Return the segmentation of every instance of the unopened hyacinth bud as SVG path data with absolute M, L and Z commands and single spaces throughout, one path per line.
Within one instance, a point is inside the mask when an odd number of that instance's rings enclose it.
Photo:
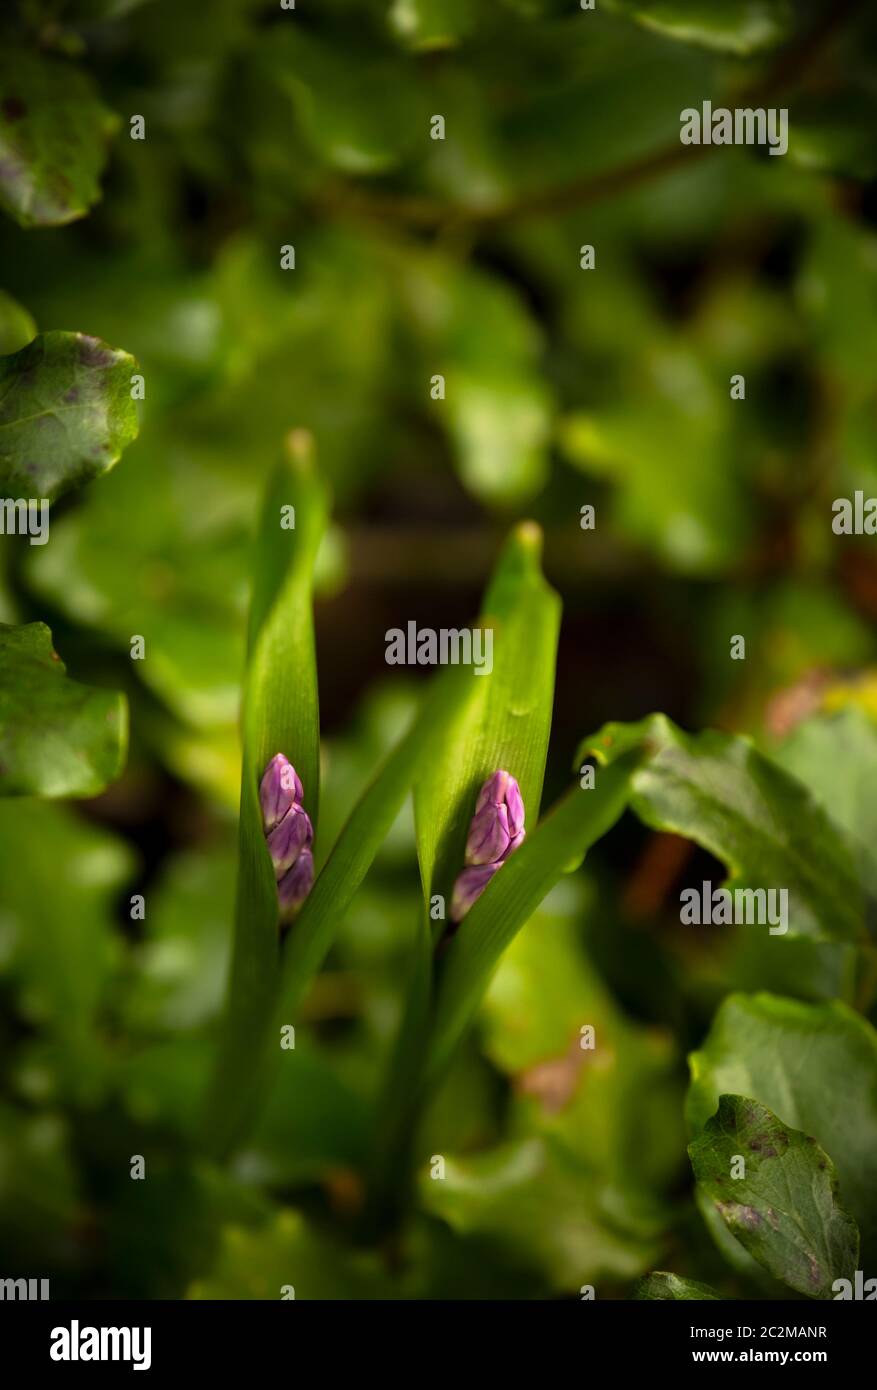
M 524 809 L 517 782 L 506 771 L 498 771 L 484 784 L 479 795 L 466 846 L 465 860 L 467 865 L 486 865 L 502 860 L 517 847 L 524 835 Z
M 313 855 L 310 848 L 302 848 L 295 862 L 278 884 L 278 892 L 282 919 L 287 920 L 295 914 L 310 892 L 313 883 L 314 871 Z
M 507 771 L 499 770 L 486 781 L 480 791 L 467 839 L 465 854 L 466 866 L 458 877 L 453 891 L 450 915 L 452 921 L 459 922 L 465 916 L 495 873 L 525 838 L 524 807 L 518 783 Z
M 267 842 L 278 882 L 296 861 L 301 852 L 312 844 L 313 836 L 312 824 L 307 814 L 300 805 L 293 804 L 276 827 L 267 835 Z
M 490 880 L 501 866 L 499 862 L 467 867 L 461 872 L 454 885 L 450 913 L 451 921 L 460 922 L 484 890 Z
M 293 766 L 283 754 L 277 754 L 268 765 L 260 783 L 260 800 L 264 831 L 278 885 L 278 895 L 282 920 L 289 921 L 301 905 L 311 889 L 314 871 L 312 851 L 313 826 L 302 804 L 304 796 L 302 784 Z
M 281 821 L 293 804 L 301 805 L 303 801 L 303 787 L 293 766 L 283 754 L 278 753 L 270 761 L 262 778 L 260 789 L 260 798 L 264 827 L 267 834 Z

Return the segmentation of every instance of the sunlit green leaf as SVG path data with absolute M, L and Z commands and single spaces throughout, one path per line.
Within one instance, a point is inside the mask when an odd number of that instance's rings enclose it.
M 243 748 L 240 817 L 240 847 L 233 950 L 230 971 L 228 1008 L 209 1101 L 210 1125 L 214 1131 L 223 1129 L 239 1098 L 248 1090 L 253 1048 L 275 1003 L 279 968 L 279 906 L 274 871 L 265 840 L 258 788 L 267 763 L 280 752 L 294 765 L 304 787 L 304 805 L 318 830 L 319 780 L 319 720 L 312 609 L 313 566 L 327 520 L 328 500 L 324 484 L 316 471 L 309 441 L 296 435 L 267 490 L 254 557 L 254 577 L 242 714 Z
M 864 896 L 848 849 L 820 805 L 805 787 L 759 753 L 747 739 L 708 731 L 697 735 L 684 734 L 663 716 L 654 716 L 634 725 L 608 724 L 579 750 L 610 762 L 632 747 L 644 747 L 649 754 L 634 780 L 631 806 L 647 825 L 695 840 L 727 865 L 732 889 L 741 886 L 788 891 L 788 933 L 828 941 L 857 941 L 864 933 Z
M 560 600 L 543 578 L 540 567 L 542 538 L 538 528 L 524 524 L 514 533 L 504 549 L 483 602 L 477 627 L 491 636 L 491 669 L 471 670 L 472 693 L 445 742 L 437 748 L 414 792 L 419 859 L 426 906 L 434 892 L 441 892 L 450 904 L 453 882 L 462 866 L 469 826 L 481 786 L 498 769 L 509 771 L 519 784 L 529 827 L 538 819 L 553 703 L 554 675 L 560 615 Z
M 799 725 L 771 754 L 778 763 L 808 786 L 848 842 L 862 878 L 872 895 L 877 895 L 877 799 L 873 793 L 877 781 L 877 728 L 859 709 L 850 707 L 834 715 L 818 716 Z

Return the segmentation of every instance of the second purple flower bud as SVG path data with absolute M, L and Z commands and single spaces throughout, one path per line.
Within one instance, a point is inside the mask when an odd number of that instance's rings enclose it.
M 301 806 L 293 804 L 283 818 L 267 836 L 267 843 L 274 867 L 276 879 L 280 880 L 296 861 L 303 850 L 311 846 L 313 839 L 313 828 L 309 817 Z

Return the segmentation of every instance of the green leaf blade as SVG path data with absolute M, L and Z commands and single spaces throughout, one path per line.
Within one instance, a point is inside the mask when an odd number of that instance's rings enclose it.
M 592 755 L 608 763 L 631 747 L 644 747 L 649 754 L 634 780 L 633 809 L 647 826 L 690 838 L 727 864 L 730 886 L 788 890 L 788 935 L 830 942 L 859 942 L 864 936 L 864 895 L 849 848 L 821 806 L 807 788 L 760 753 L 748 739 L 709 731 L 695 735 L 685 734 L 663 716 L 651 716 L 635 725 L 609 724 L 583 743 L 579 756 Z
M 258 535 L 249 634 L 249 657 L 243 696 L 243 749 L 235 928 L 226 1016 L 207 1104 L 209 1142 L 222 1150 L 228 1143 L 252 1088 L 251 1075 L 262 1048 L 266 1023 L 273 1016 L 279 980 L 279 906 L 276 882 L 262 823 L 259 788 L 264 769 L 275 754 L 283 753 L 297 769 L 304 788 L 305 806 L 315 821 L 319 795 L 319 711 L 312 610 L 313 566 L 328 517 L 328 493 L 317 473 L 308 439 L 292 435 L 287 454 L 268 484 Z M 295 527 L 280 525 L 294 516 Z
M 83 216 L 100 196 L 99 178 L 105 162 L 108 142 L 119 121 L 101 102 L 88 76 L 70 63 L 43 54 L 9 49 L 0 56 L 0 204 L 22 227 L 61 226 Z
M 425 899 L 440 891 L 449 903 L 455 877 L 463 866 L 466 837 L 480 787 L 496 770 L 506 769 L 518 780 L 529 825 L 538 818 L 551 721 L 561 601 L 543 578 L 540 567 L 541 531 L 529 522 L 516 529 L 503 551 L 487 592 L 478 626 L 493 631 L 493 670 L 488 674 L 472 675 L 472 692 L 444 741 L 439 743 L 414 792 L 419 859 Z
M 273 755 L 282 751 L 293 763 L 303 783 L 306 808 L 316 826 L 318 815 L 320 758 L 319 709 L 313 618 L 314 568 L 319 547 L 328 525 L 329 495 L 317 472 L 307 438 L 298 436 L 291 438 L 288 456 L 269 482 L 261 518 L 250 613 L 248 670 L 244 698 L 244 749 L 258 775 L 253 790 Z M 285 529 L 281 521 L 293 519 L 289 507 L 294 509 L 295 528 Z
M 809 1135 L 784 1125 L 764 1104 L 741 1096 L 722 1095 L 717 1113 L 688 1149 L 696 1180 L 733 1235 L 760 1264 L 794 1290 L 813 1298 L 830 1298 L 835 1279 L 852 1277 L 858 1263 L 859 1235 L 855 1220 L 841 1207 L 836 1169 L 830 1158 Z M 743 1161 L 745 1172 L 739 1177 L 734 1171 Z
M 109 471 L 138 432 L 137 410 L 131 395 L 131 378 L 137 365 L 130 355 L 82 333 L 52 332 L 38 336 L 21 350 L 0 360 L 0 490 L 9 495 L 53 499 Z
M 53 648 L 51 631 L 41 622 L 15 627 L 0 624 L 0 796 L 95 797 L 122 774 L 127 748 L 127 703 L 123 694 L 84 686 L 66 677 L 65 666 Z
M 743 1095 L 764 1105 L 786 1125 L 812 1136 L 832 1157 L 839 1174 L 841 1201 L 860 1226 L 864 1261 L 873 1262 L 877 1248 L 877 1034 L 868 1022 L 841 1003 L 807 1004 L 766 994 L 729 996 L 719 1008 L 704 1046 L 690 1056 L 691 1083 L 686 1108 L 688 1121 L 695 1133 L 703 1128 L 717 1108 L 721 1094 Z

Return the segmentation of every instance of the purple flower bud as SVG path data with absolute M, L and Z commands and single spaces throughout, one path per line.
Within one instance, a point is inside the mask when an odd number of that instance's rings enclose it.
M 471 822 L 465 850 L 466 866 L 457 878 L 453 891 L 450 918 L 458 923 L 468 912 L 496 871 L 518 847 L 525 837 L 523 801 L 516 780 L 506 771 L 498 770 L 483 785 L 477 799 L 475 813 Z
M 278 753 L 270 761 L 261 780 L 260 789 L 260 798 L 264 827 L 266 834 L 277 826 L 292 806 L 303 802 L 303 790 L 301 782 L 293 766 L 283 754 Z
M 484 783 L 479 793 L 476 804 L 476 812 L 489 802 L 500 803 L 504 801 L 509 783 L 512 779 L 506 771 L 498 770 L 489 778 Z
M 296 862 L 302 852 L 311 846 L 313 838 L 313 827 L 307 814 L 299 805 L 292 805 L 284 817 L 266 838 L 272 861 L 274 865 L 276 877 L 279 881 Z
M 458 877 L 454 886 L 450 911 L 450 919 L 455 922 L 460 922 L 484 890 L 500 866 L 499 862 L 466 867 Z
M 278 887 L 281 915 L 281 920 L 288 921 L 294 916 L 310 892 L 313 883 L 314 871 L 313 855 L 310 848 L 304 847 L 300 852 L 294 864 L 280 880 Z
M 508 814 L 505 806 L 488 800 L 476 813 L 471 823 L 465 851 L 465 862 L 471 866 L 490 864 L 502 859 L 508 849 L 510 838 Z
M 485 782 L 479 794 L 466 848 L 466 862 L 471 865 L 492 862 L 506 858 L 521 841 L 524 831 L 524 807 L 517 781 L 507 771 L 499 770 Z
M 524 840 L 526 832 L 522 827 L 521 830 L 510 838 L 508 846 L 503 856 L 501 862 L 505 862 Z

